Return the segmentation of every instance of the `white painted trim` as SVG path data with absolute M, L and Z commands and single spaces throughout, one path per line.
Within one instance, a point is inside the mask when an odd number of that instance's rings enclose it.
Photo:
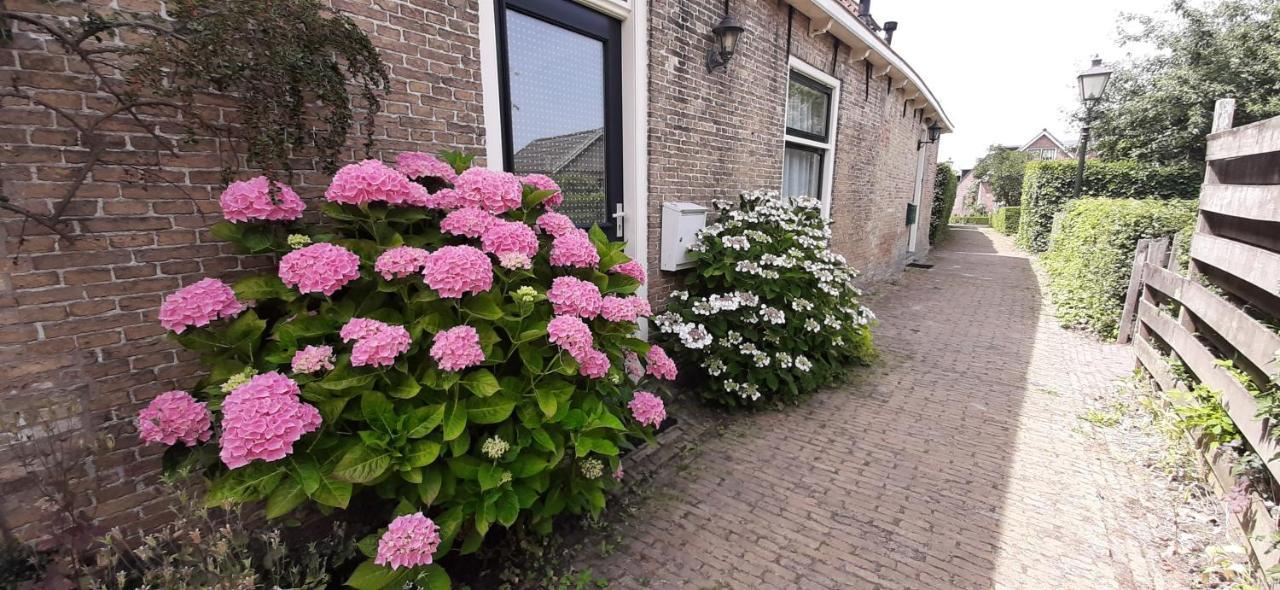
M 787 75 L 788 84 L 784 86 L 786 94 L 784 102 L 783 120 L 784 142 L 787 142 L 824 149 L 821 206 L 823 217 L 830 220 L 835 164 L 835 154 L 837 145 L 841 84 L 840 80 L 794 56 L 789 56 Z M 792 69 L 816 81 L 831 88 L 831 99 L 828 105 L 828 140 L 824 142 L 788 135 L 786 131 L 787 104 L 789 100 L 789 81 Z
M 633 14 L 634 10 L 630 3 L 623 0 L 573 0 L 577 3 L 625 22 Z
M 486 164 L 488 168 L 496 170 L 504 169 L 503 145 L 505 140 L 502 131 L 500 79 L 498 60 L 497 25 L 495 0 L 479 0 L 479 35 L 481 59 L 481 70 Z
M 1052 142 L 1063 152 L 1069 154 L 1071 153 L 1062 142 L 1057 139 L 1053 134 L 1046 129 L 1042 129 L 1042 131 L 1036 134 L 1032 139 L 1021 146 L 1017 151 L 1024 151 L 1043 136 L 1048 138 Z
M 923 183 L 927 158 L 927 144 L 917 148 L 917 158 L 913 193 L 911 203 L 916 206 L 916 214 L 915 219 L 908 229 L 908 255 L 915 255 L 919 249 L 920 218 L 921 216 L 920 207 L 923 195 Z M 917 132 L 918 140 L 927 139 L 927 130 L 921 129 Z

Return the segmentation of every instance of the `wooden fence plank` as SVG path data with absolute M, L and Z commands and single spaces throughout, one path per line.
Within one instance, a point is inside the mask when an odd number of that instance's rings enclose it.
M 1215 107 L 1211 129 L 1211 133 L 1214 133 L 1231 129 L 1234 124 L 1234 117 L 1236 104 L 1236 100 L 1232 98 L 1223 98 L 1215 100 Z
M 1203 185 L 1198 208 L 1204 211 L 1230 216 L 1270 222 L 1280 222 L 1280 185 L 1240 185 L 1220 184 L 1220 185 Z
M 1129 342 L 1133 329 L 1133 319 L 1141 288 L 1144 262 L 1151 242 L 1149 239 L 1140 239 L 1137 243 L 1133 265 L 1124 303 L 1121 319 L 1118 327 L 1117 342 L 1123 344 Z
M 1235 306 L 1219 297 L 1200 284 L 1163 269 L 1149 265 L 1144 270 L 1144 281 L 1152 288 L 1178 301 L 1202 321 L 1230 342 L 1232 346 L 1256 366 L 1268 374 L 1280 373 L 1280 364 L 1273 355 L 1280 350 L 1280 335 Z
M 1280 116 L 1234 128 L 1209 134 L 1207 138 L 1206 159 L 1210 161 L 1256 155 L 1280 150 Z
M 1170 371 L 1167 363 L 1161 355 L 1143 338 L 1134 338 L 1133 345 L 1136 357 L 1146 370 L 1155 379 L 1161 390 L 1167 392 L 1180 389 L 1179 384 Z M 1176 403 L 1175 399 L 1170 395 L 1170 401 Z
M 1227 272 L 1274 296 L 1280 297 L 1280 254 L 1261 249 L 1244 243 L 1208 234 L 1198 233 L 1193 238 L 1190 252 L 1194 259 Z
M 1268 470 L 1274 478 L 1280 479 L 1280 461 L 1277 457 L 1280 447 L 1270 436 L 1269 430 L 1261 419 L 1257 418 L 1257 404 L 1251 394 L 1233 377 L 1214 363 L 1216 359 L 1195 337 L 1177 322 L 1149 303 L 1139 302 L 1138 318 L 1175 350 L 1183 361 L 1200 380 L 1206 386 L 1221 393 L 1222 404 L 1243 435 L 1266 463 Z

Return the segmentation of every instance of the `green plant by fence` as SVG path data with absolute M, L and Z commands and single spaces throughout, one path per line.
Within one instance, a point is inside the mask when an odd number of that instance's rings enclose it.
M 991 227 L 996 230 L 1005 235 L 1015 235 L 1018 231 L 1021 207 L 1003 207 L 996 212 L 991 218 Z

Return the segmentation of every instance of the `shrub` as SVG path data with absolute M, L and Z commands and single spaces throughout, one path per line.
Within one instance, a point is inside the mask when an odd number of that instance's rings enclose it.
M 929 237 L 931 243 L 936 243 L 944 236 L 947 226 L 947 220 L 954 205 L 957 190 L 958 178 L 956 173 L 949 163 L 944 162 L 938 164 L 935 175 L 934 192 L 931 210 Z
M 731 406 L 756 406 L 766 403 L 791 402 L 841 377 L 852 364 L 868 362 L 873 355 L 870 326 L 874 314 L 858 302 L 859 291 L 851 284 L 856 274 L 839 255 L 829 251 L 830 230 L 814 199 L 794 199 L 790 204 L 782 202 L 775 191 L 744 192 L 737 205 L 726 200 L 714 203 L 722 215 L 718 222 L 703 229 L 692 249 L 697 263 L 685 282 L 685 291 L 673 292 L 667 312 L 656 318 L 659 329 L 672 343 L 678 359 L 707 380 L 701 394 L 710 402 Z
M 1021 207 L 1003 207 L 996 212 L 990 219 L 991 227 L 996 230 L 1005 235 L 1012 235 L 1017 233 L 1018 229 Z
M 637 389 L 646 375 L 638 355 L 661 360 L 648 371 L 673 379 L 662 350 L 634 337 L 637 318 L 649 314 L 647 301 L 635 295 L 645 273 L 596 227 L 586 232 L 552 209 L 562 198 L 551 179 L 469 168 L 469 159 L 449 154 L 449 166 L 423 153 L 397 159 L 419 182 L 372 159 L 340 169 L 326 193 L 323 227 L 305 227 L 294 222 L 219 223 L 213 231 L 247 251 L 283 254 L 277 275 L 244 277 L 230 290 L 217 281 L 197 283 L 166 299 L 161 313 L 181 344 L 200 353 L 210 372 L 188 393 L 169 395 L 146 416 L 148 440 L 179 442 L 165 454 L 169 465 L 200 465 L 210 480 L 209 504 L 265 500 L 266 516 L 275 519 L 302 507 L 349 509 L 362 489 L 388 503 L 360 505 L 361 510 L 409 519 L 360 545 L 373 560 L 361 564 L 349 582 L 359 588 L 400 587 L 413 579 L 433 589 L 447 576 L 431 560 L 456 546 L 463 553 L 477 550 L 493 524 L 548 532 L 558 513 L 599 513 L 620 466 L 619 453 L 650 432 L 664 416 L 661 398 Z
M 1116 198 L 1195 199 L 1198 194 L 1203 175 L 1203 170 L 1188 166 L 1158 166 L 1125 161 L 1113 162 L 1090 160 L 1086 163 L 1082 195 L 1099 198 Z M 1024 181 L 1018 237 L 1019 245 L 1031 252 L 1039 253 L 1047 250 L 1054 217 L 1072 197 L 1077 163 L 1064 161 L 1038 161 L 1027 164 Z
M 950 218 L 950 223 L 955 224 L 989 225 L 990 221 L 990 217 L 985 215 L 952 215 Z
M 1173 235 L 1194 221 L 1197 202 L 1090 198 L 1073 202 L 1067 206 L 1059 233 L 1054 235 L 1053 247 L 1043 255 L 1042 260 L 1050 278 L 1050 291 L 1062 325 L 1086 328 L 1104 337 L 1114 337 L 1121 312 L 1138 239 Z

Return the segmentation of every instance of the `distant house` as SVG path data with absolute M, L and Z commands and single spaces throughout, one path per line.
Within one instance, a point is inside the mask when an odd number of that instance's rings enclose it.
M 1069 159 L 1075 157 L 1075 147 L 1067 145 L 1060 141 L 1046 129 L 1042 129 L 1036 136 L 1022 146 L 1017 150 L 1029 153 L 1040 159 L 1047 160 L 1054 160 Z
M 952 211 L 952 215 L 964 215 L 978 212 L 993 213 L 998 207 L 993 191 L 987 183 L 980 183 L 972 174 L 972 169 L 963 169 L 961 173 L 961 178 L 957 186 L 957 196 Z M 1059 140 L 1047 129 L 1043 129 L 1021 146 L 1003 146 L 1004 149 L 1021 151 L 1030 154 L 1034 159 L 1051 160 L 1061 160 L 1075 158 L 1075 146 L 1066 144 Z M 967 198 L 972 190 L 977 190 L 973 199 Z

